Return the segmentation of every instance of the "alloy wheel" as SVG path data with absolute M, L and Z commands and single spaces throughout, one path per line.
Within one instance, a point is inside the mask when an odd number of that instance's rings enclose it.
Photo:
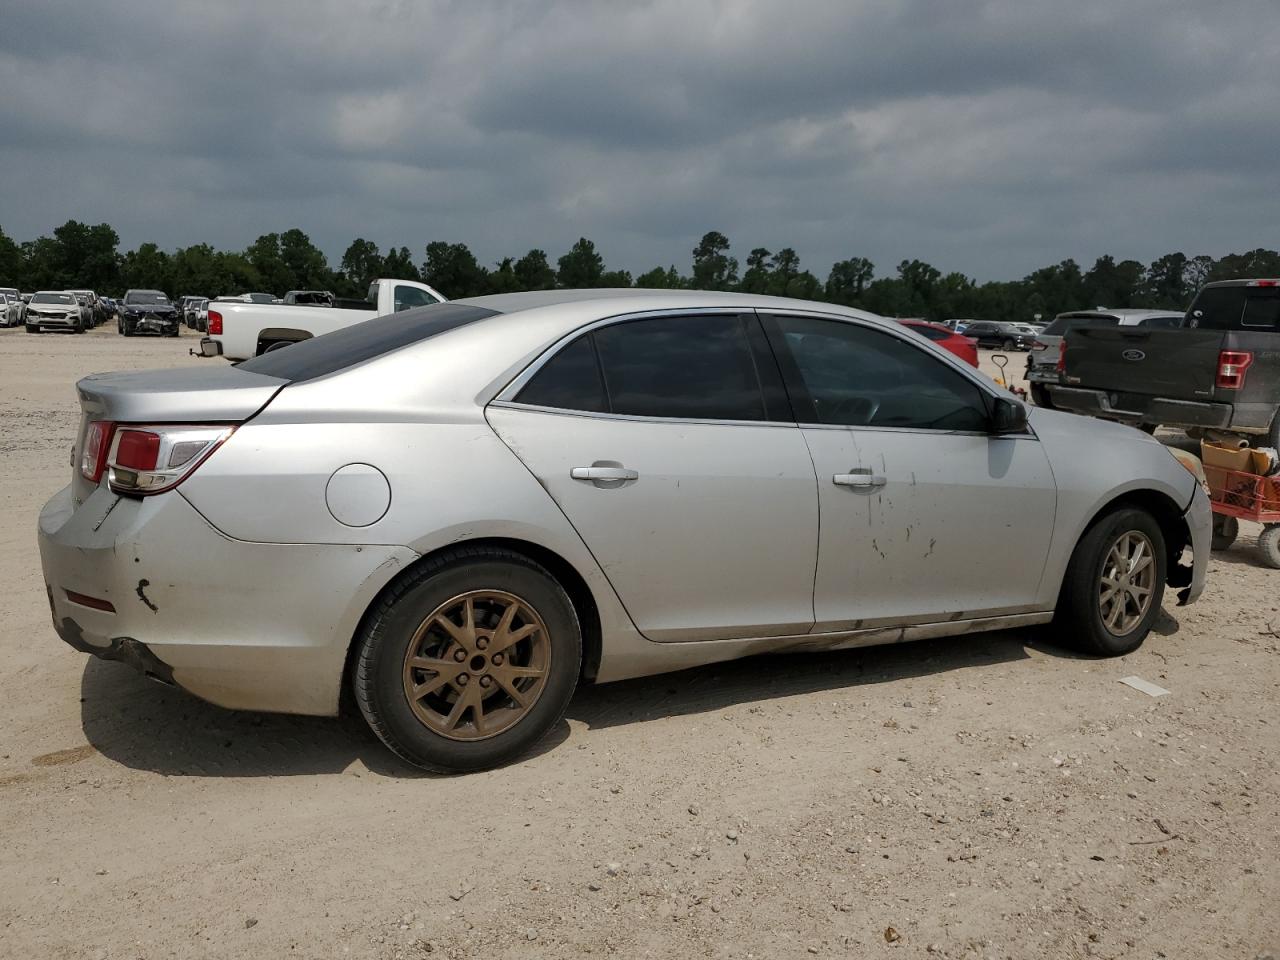
M 498 735 L 518 723 L 539 700 L 548 679 L 551 657 L 550 637 L 542 618 L 530 603 L 513 594 L 497 590 L 474 590 L 454 597 L 437 607 L 421 622 L 408 645 L 403 666 L 403 689 L 413 714 L 436 734 L 455 740 L 481 740 Z
M 1124 636 L 1136 629 L 1148 613 L 1154 593 L 1156 566 L 1152 541 L 1141 531 L 1131 530 L 1119 536 L 1105 555 L 1098 587 L 1098 606 L 1103 624 L 1114 636 Z

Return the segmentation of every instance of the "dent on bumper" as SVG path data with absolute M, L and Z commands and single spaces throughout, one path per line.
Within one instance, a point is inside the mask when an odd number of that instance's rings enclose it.
M 326 715 L 336 713 L 347 648 L 364 610 L 384 585 L 418 555 L 406 547 L 248 543 L 228 538 L 216 530 L 177 492 L 139 500 L 120 498 L 99 487 L 77 508 L 68 486 L 48 503 L 40 515 L 39 545 L 55 628 L 63 639 L 78 650 L 130 664 L 219 705 L 236 708 Z M 91 608 L 71 600 L 68 591 L 111 603 L 115 612 Z
M 1190 583 L 1178 593 L 1179 605 L 1185 605 L 1196 601 L 1202 594 L 1205 586 L 1212 539 L 1212 511 L 1207 493 L 1197 485 L 1191 502 L 1184 516 L 1191 537 L 1192 567 Z

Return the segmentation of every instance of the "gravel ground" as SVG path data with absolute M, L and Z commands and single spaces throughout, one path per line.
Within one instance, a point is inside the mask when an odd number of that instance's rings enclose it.
M 830 654 L 762 658 L 582 691 L 540 752 L 504 770 L 456 778 L 431 778 L 400 765 L 355 721 L 231 713 L 138 678 L 125 666 L 89 660 L 61 644 L 50 627 L 33 531 L 39 506 L 66 481 L 77 408 L 72 382 L 91 371 L 210 363 L 185 356 L 195 339 L 122 339 L 110 326 L 80 337 L 0 331 L 0 470 L 0 575 L 10 586 L 0 625 L 0 956 L 9 957 L 630 957 L 1256 957 L 1280 948 L 1280 727 L 1275 710 L 1280 669 L 1278 573 L 1259 566 L 1249 548 L 1256 526 L 1211 562 L 1209 587 L 1198 605 L 1167 609 L 1144 648 L 1119 660 L 1089 660 L 1055 647 L 1033 630 Z M 1117 681 L 1136 674 L 1172 691 L 1155 700 Z M 1002 543 L 974 543 L 974 563 Z

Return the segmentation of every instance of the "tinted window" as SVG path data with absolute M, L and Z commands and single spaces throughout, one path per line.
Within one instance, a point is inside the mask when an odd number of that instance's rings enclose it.
M 1276 302 L 1280 300 L 1280 288 L 1270 287 L 1223 286 L 1203 288 L 1189 311 L 1189 321 L 1196 326 L 1205 329 L 1238 329 L 1244 326 L 1271 329 L 1276 326 Z
M 413 287 L 398 285 L 394 288 L 394 310 L 397 312 L 423 306 L 427 306 L 440 302 L 425 291 Z
M 1182 326 L 1183 316 L 1154 317 L 1146 318 L 1140 322 L 1139 326 L 1147 328 L 1174 328 Z
M 812 405 L 811 417 L 818 423 L 946 430 L 984 431 L 987 427 L 987 412 L 980 388 L 923 348 L 888 334 L 855 324 L 809 318 L 779 317 L 775 318 L 799 380 Z
M 590 334 L 580 337 L 561 350 L 545 364 L 516 397 L 517 402 L 562 409 L 601 412 L 608 412 L 608 404 L 594 346 Z
M 290 381 L 306 380 L 327 375 L 472 322 L 496 315 L 497 311 L 464 304 L 438 303 L 431 306 L 376 318 L 318 337 L 293 344 L 286 349 L 269 352 L 238 364 L 241 369 Z
M 906 325 L 915 332 L 932 341 L 939 341 L 947 339 L 952 335 L 950 331 L 944 330 L 929 326 L 928 325 Z
M 30 302 L 36 304 L 63 304 L 70 305 L 76 301 L 70 294 L 52 293 L 38 293 L 32 297 Z
M 628 415 L 701 419 L 766 420 L 764 397 L 742 317 L 719 315 L 661 318 L 620 323 L 595 330 L 593 336 L 602 367 L 611 413 Z

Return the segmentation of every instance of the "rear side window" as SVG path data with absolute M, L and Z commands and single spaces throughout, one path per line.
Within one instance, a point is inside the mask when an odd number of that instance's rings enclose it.
M 761 421 L 768 419 L 764 391 L 746 325 L 754 319 L 731 315 L 697 315 L 625 321 L 597 329 L 577 339 L 546 363 L 515 398 L 517 402 L 568 409 L 660 418 Z
M 394 289 L 394 311 L 398 312 L 423 306 L 427 306 L 440 302 L 425 291 L 417 288 L 403 285 L 396 285 Z
M 1146 318 L 1140 322 L 1139 326 L 1146 328 L 1176 328 L 1182 326 L 1183 318 L 1180 316 L 1156 317 Z
M 447 302 L 404 312 L 391 314 L 355 324 L 349 327 L 252 358 L 238 365 L 240 369 L 289 381 L 303 381 L 328 375 L 450 330 L 496 315 L 498 311 L 471 305 Z
M 1225 287 L 1208 287 L 1201 290 L 1189 313 L 1190 320 L 1197 327 L 1205 329 L 1229 330 L 1246 328 L 1257 329 L 1276 329 L 1280 316 L 1280 288 L 1266 287 L 1229 286 Z

